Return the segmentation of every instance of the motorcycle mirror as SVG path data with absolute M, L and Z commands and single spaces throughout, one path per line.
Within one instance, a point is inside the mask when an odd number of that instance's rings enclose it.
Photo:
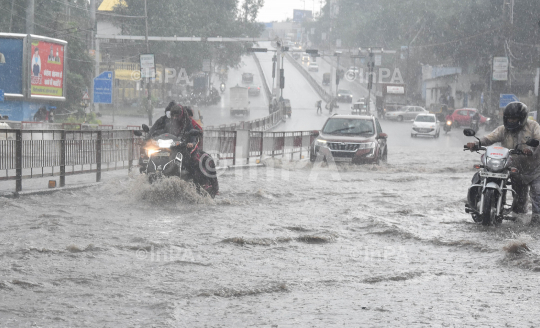
M 470 137 L 475 136 L 476 133 L 475 132 L 473 129 L 471 129 L 467 128 L 469 129 L 465 129 L 464 128 L 463 133 L 465 136 L 469 136 Z
M 142 123 L 142 127 L 143 131 L 148 133 L 150 130 L 148 126 L 149 125 L 143 124 Z
M 531 147 L 535 147 L 539 146 L 540 142 L 539 140 L 534 139 L 530 139 L 526 142 L 526 146 L 527 145 Z
M 140 136 L 138 137 L 142 136 L 142 132 L 138 130 L 135 130 L 134 133 L 135 136 Z

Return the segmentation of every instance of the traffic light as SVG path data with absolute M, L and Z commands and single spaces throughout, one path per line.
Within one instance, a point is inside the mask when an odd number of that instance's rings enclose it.
M 285 85 L 284 69 L 280 69 L 280 88 L 283 89 Z

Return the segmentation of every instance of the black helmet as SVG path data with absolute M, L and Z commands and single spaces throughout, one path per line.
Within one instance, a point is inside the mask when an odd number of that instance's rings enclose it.
M 170 111 L 174 105 L 176 105 L 175 101 L 174 100 L 170 102 L 165 109 L 165 112 Z
M 528 118 L 528 109 L 526 105 L 520 102 L 512 102 L 505 107 L 503 117 L 503 123 L 506 130 L 513 132 L 520 130 L 525 124 Z M 510 123 L 507 119 L 517 119 L 517 122 Z

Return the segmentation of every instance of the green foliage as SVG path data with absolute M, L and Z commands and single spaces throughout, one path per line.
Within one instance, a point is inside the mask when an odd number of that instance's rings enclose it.
M 166 36 L 235 37 L 258 37 L 264 28 L 255 22 L 258 12 L 263 4 L 263 0 L 243 0 L 241 7 L 238 0 L 161 0 L 148 2 L 148 34 L 154 36 Z M 214 64 L 223 66 L 234 67 L 239 65 L 242 56 L 251 45 L 250 43 L 243 44 L 231 42 L 216 43 L 194 42 L 150 42 L 150 52 L 156 54 L 156 61 L 167 67 L 183 68 L 190 74 L 201 70 L 203 59 L 208 58 L 214 58 Z M 123 33 L 133 35 L 145 35 L 145 21 L 131 19 L 129 20 L 118 20 L 113 23 L 123 28 Z M 127 7 L 119 6 L 115 8 L 115 12 L 123 15 L 144 16 L 144 0 L 126 0 Z M 146 52 L 145 43 L 140 43 L 138 52 Z
M 63 120 L 57 120 L 58 123 L 67 123 L 86 124 L 102 124 L 101 120 L 98 119 L 95 113 L 91 113 L 87 114 L 82 110 L 80 110 L 77 114 L 71 115 L 68 116 L 67 119 Z

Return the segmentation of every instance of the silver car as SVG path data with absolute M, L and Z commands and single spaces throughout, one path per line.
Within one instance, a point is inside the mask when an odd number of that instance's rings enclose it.
M 388 112 L 385 114 L 385 118 L 389 120 L 395 120 L 399 121 L 408 120 L 412 120 L 419 114 L 429 114 L 429 111 L 422 107 L 416 106 L 405 106 L 400 109 L 396 111 Z

